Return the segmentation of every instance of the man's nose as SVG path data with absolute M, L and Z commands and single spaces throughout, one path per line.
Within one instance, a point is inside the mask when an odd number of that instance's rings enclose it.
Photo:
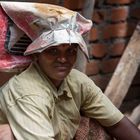
M 67 57 L 64 55 L 62 55 L 58 57 L 57 60 L 62 63 L 65 63 L 67 61 Z

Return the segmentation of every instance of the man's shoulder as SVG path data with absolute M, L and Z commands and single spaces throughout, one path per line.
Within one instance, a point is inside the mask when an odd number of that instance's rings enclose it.
M 74 77 L 79 79 L 79 75 L 81 78 L 87 79 L 88 77 L 86 74 L 76 69 L 72 69 L 69 75 L 69 76 L 74 78 Z
M 21 73 L 14 76 L 7 82 L 7 85 L 9 85 L 9 88 L 13 88 L 12 87 L 16 89 L 17 89 L 22 86 L 23 86 L 23 87 L 27 85 L 32 81 L 33 82 L 35 81 L 31 79 L 33 78 L 31 77 L 29 72 L 27 71 L 29 70 L 26 70 L 22 72 Z
M 18 93 L 20 96 L 20 93 L 26 93 L 24 92 L 28 93 L 28 91 L 33 91 L 35 86 L 36 86 L 36 84 L 38 79 L 37 75 L 38 76 L 32 68 L 27 68 L 27 69 L 19 74 L 12 77 L 1 89 L 3 92 L 8 92 L 9 89 L 12 93 Z
M 44 83 L 39 81 L 37 81 L 41 79 L 41 78 L 39 79 L 39 75 L 38 75 L 32 71 L 31 71 L 27 69 L 28 70 L 26 70 L 18 75 L 16 75 L 9 80 L 1 89 L 0 97 L 2 97 L 6 102 L 6 103 L 11 105 L 16 102 L 22 99 L 31 98 L 41 97 L 43 100 L 43 95 L 45 95 L 47 96 L 44 92 L 49 90 L 46 88 L 44 88 Z M 45 89 L 45 91 L 43 90 Z
M 70 80 L 72 82 L 77 82 L 83 84 L 81 83 L 91 82 L 91 80 L 87 75 L 82 72 L 80 72 L 80 71 L 76 69 L 72 69 L 69 75 L 68 76 L 68 80 Z

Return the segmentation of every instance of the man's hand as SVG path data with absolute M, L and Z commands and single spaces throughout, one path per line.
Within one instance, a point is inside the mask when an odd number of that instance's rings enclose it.
M 5 125 L 0 125 L 0 140 L 14 140 L 14 137 L 10 127 L 8 124 L 3 124 Z

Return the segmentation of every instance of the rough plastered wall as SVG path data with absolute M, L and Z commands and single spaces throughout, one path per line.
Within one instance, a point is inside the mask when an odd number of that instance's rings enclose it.
M 89 38 L 90 47 L 89 48 L 90 59 L 90 63 L 87 64 L 86 73 L 100 88 L 104 91 L 121 57 L 134 30 L 138 21 L 140 20 L 140 0 L 95 0 L 95 4 L 94 9 L 92 20 L 93 20 L 93 26 L 90 33 Z M 47 0 L 38 0 L 38 2 L 43 2 L 62 5 L 70 9 L 75 10 L 81 13 L 82 13 L 82 9 L 85 2 L 85 0 L 59 0 L 51 0 L 53 1 Z M 129 90 L 128 96 L 125 100 L 130 100 L 131 98 L 136 99 L 135 102 L 138 102 L 140 98 L 140 69 L 137 73 Z M 1 85 L 13 74 L 6 74 L 0 73 L 0 85 Z

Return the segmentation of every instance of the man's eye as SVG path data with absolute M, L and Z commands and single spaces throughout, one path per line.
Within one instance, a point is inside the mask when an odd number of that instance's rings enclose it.
M 48 49 L 47 52 L 48 54 L 53 55 L 57 55 L 58 54 L 58 50 L 55 48 L 51 48 L 53 49 Z
M 77 48 L 73 48 L 69 49 L 67 53 L 69 54 L 67 55 L 76 55 L 77 53 Z

